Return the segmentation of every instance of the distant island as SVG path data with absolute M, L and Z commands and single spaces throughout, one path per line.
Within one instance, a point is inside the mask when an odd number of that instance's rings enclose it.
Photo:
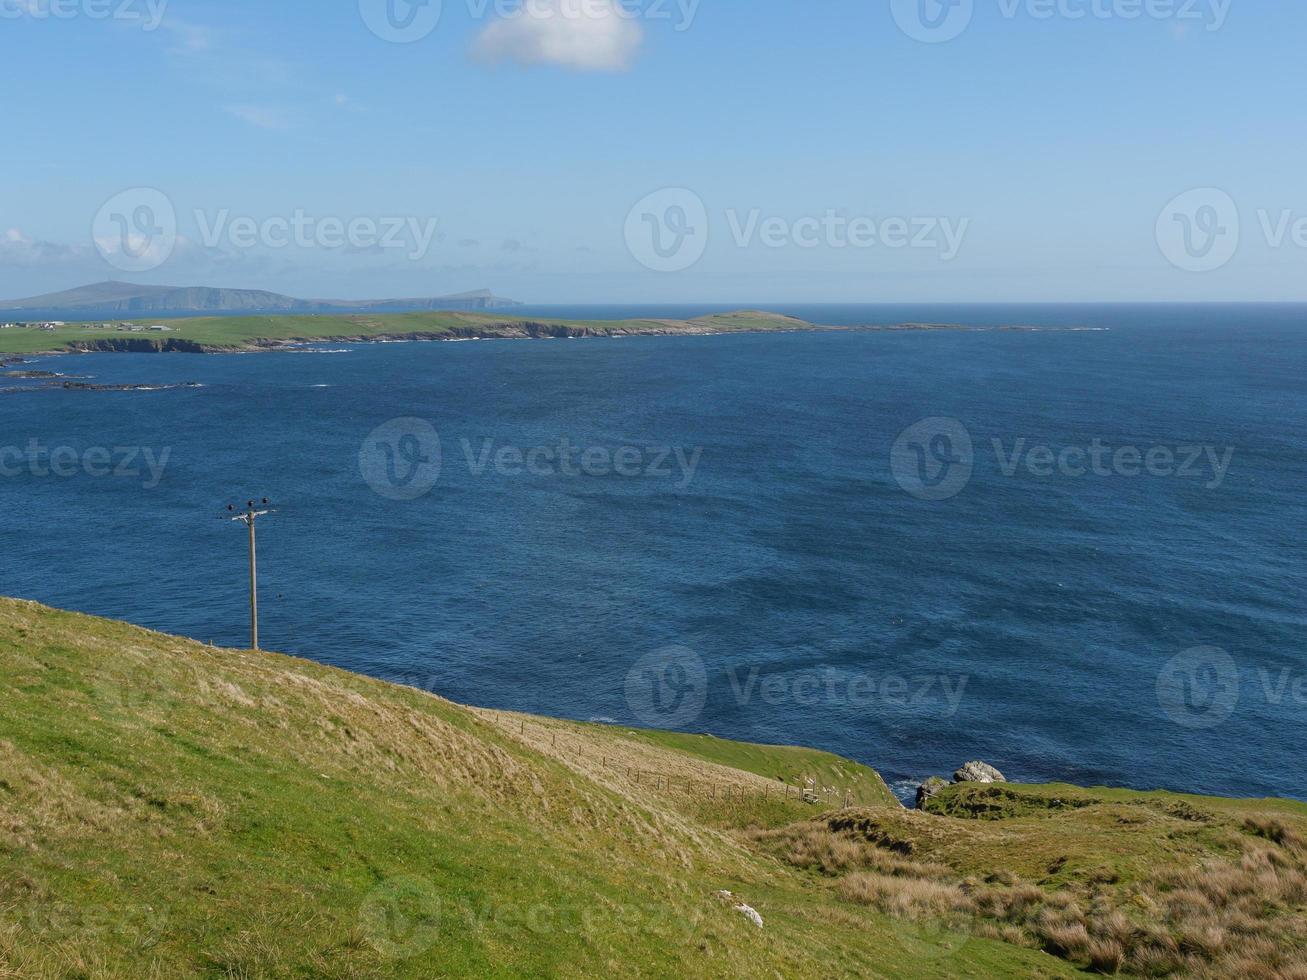
M 115 281 L 107 281 L 53 293 L 11 301 L 0 301 L 0 318 L 26 311 L 40 311 L 43 315 L 79 319 L 85 316 L 123 315 L 181 315 L 195 313 L 347 313 L 440 310 L 482 310 L 505 309 L 522 305 L 515 301 L 497 297 L 487 290 L 424 298 L 365 300 L 305 300 L 267 291 L 193 286 L 183 287 L 141 285 Z
M 0 321 L 0 364 L 6 355 L 39 355 L 81 352 L 180 353 L 228 353 L 292 349 L 310 343 L 609 338 L 637 336 L 702 336 L 735 333 L 822 331 L 885 331 L 1058 330 L 1071 328 L 1018 326 L 972 327 L 958 324 L 912 323 L 835 326 L 815 324 L 799 318 L 769 311 L 744 310 L 689 319 L 645 318 L 610 320 L 534 318 L 470 311 L 437 311 L 340 315 L 304 314 L 91 320 L 71 323 L 60 320 Z

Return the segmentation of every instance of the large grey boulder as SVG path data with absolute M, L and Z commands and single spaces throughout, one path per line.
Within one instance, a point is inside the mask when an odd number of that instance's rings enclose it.
M 1005 776 L 994 767 L 984 762 L 978 761 L 973 761 L 965 764 L 954 773 L 953 777 L 954 783 L 974 782 L 983 783 L 1006 782 Z
M 928 801 L 949 785 L 942 777 L 932 776 L 918 787 L 916 797 L 916 809 L 924 810 Z

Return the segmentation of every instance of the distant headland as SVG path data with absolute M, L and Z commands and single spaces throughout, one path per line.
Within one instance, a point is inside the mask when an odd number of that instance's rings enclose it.
M 949 323 L 907 323 L 830 326 L 766 310 L 743 310 L 685 319 L 654 317 L 595 320 L 514 315 L 510 307 L 520 305 L 483 292 L 425 300 L 361 302 L 356 310 L 318 311 L 318 301 L 302 301 L 256 291 L 191 289 L 173 290 L 108 283 L 22 301 L 0 310 L 0 355 L 38 355 L 79 352 L 184 353 L 223 353 L 278 350 L 316 343 L 342 343 L 516 339 L 563 339 L 820 331 L 873 331 L 1060 330 L 1077 328 L 1012 325 L 980 327 Z M 170 310 L 165 314 L 143 315 L 135 311 L 139 304 L 174 305 L 182 300 L 198 304 L 219 304 L 221 312 L 198 316 Z M 69 311 L 52 317 L 53 302 L 87 301 L 102 305 L 121 289 L 117 302 L 132 314 L 78 313 L 78 306 L 61 307 Z M 303 309 L 242 314 L 237 303 L 264 304 L 274 299 L 305 305 Z M 404 311 L 386 311 L 386 305 L 412 304 Z M 135 289 L 155 290 L 147 294 L 126 294 Z M 40 318 L 22 313 L 40 310 Z
M 193 286 L 183 287 L 144 285 L 115 281 L 106 281 L 33 297 L 9 301 L 0 300 L 0 318 L 6 318 L 28 311 L 40 311 L 42 315 L 74 319 L 114 315 L 167 315 L 251 313 L 333 313 L 410 312 L 428 310 L 487 310 L 512 308 L 521 304 L 484 290 L 432 297 L 368 300 L 301 299 L 263 290 Z

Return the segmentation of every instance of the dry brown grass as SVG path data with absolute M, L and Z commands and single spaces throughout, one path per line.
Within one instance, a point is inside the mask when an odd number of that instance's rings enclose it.
M 1232 853 L 1183 866 L 1160 860 L 1151 874 L 1128 881 L 1111 868 L 1092 869 L 1078 878 L 1035 884 L 999 867 L 983 875 L 963 875 L 943 862 L 929 860 L 929 831 L 947 836 L 943 818 L 896 815 L 843 813 L 825 819 L 754 834 L 754 842 L 791 864 L 837 879 L 836 892 L 843 898 L 901 918 L 946 920 L 954 927 L 960 915 L 970 919 L 973 934 L 1019 946 L 1034 946 L 1093 972 L 1147 976 L 1250 977 L 1272 980 L 1307 979 L 1307 864 L 1298 831 L 1274 818 L 1252 818 L 1233 825 L 1243 831 L 1215 838 Z M 923 819 L 923 836 L 914 841 L 910 831 Z
M 846 899 L 874 907 L 897 918 L 913 919 L 950 917 L 955 913 L 972 911 L 971 900 L 959 885 L 940 882 L 929 879 L 888 875 L 871 872 L 856 872 L 840 879 L 838 891 Z

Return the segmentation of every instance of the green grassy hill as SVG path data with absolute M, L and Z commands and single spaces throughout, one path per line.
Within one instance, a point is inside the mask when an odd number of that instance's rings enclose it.
M 873 770 L 827 754 L 464 708 L 434 696 L 280 655 L 226 650 L 23 602 L 0 601 L 0 976 L 132 977 L 735 976 L 1065 976 L 1097 966 L 1290 977 L 1304 956 L 1306 806 L 1053 787 L 957 787 L 940 795 L 933 815 L 900 809 Z M 762 929 L 734 906 L 757 909 Z

